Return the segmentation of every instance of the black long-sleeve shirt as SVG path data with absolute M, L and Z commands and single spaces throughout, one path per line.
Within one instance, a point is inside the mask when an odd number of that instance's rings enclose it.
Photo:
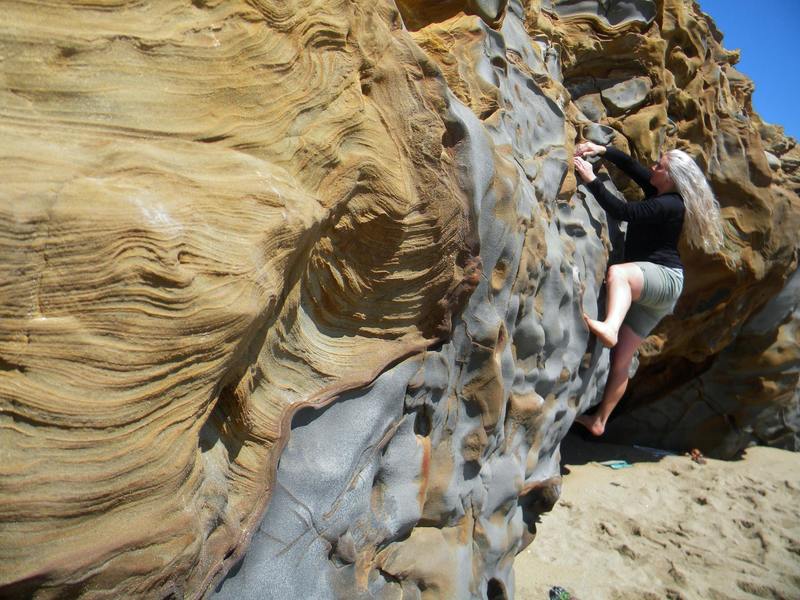
M 683 268 L 678 251 L 678 243 L 684 219 L 685 209 L 683 200 L 680 195 L 674 192 L 659 195 L 655 187 L 650 184 L 650 171 L 622 152 L 612 147 L 607 147 L 604 157 L 628 174 L 643 190 L 647 199 L 640 202 L 624 202 L 606 189 L 598 178 L 586 185 L 600 204 L 609 214 L 618 220 L 628 222 L 624 253 L 626 262 L 645 261 L 673 268 Z

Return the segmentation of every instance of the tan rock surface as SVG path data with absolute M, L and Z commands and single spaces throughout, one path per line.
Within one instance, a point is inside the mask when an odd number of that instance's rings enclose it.
M 6 3 L 0 25 L 0 258 L 0 593 L 41 597 L 257 597 L 264 592 L 305 597 L 484 597 L 513 591 L 512 557 L 534 538 L 538 516 L 550 509 L 560 490 L 559 443 L 576 416 L 599 398 L 609 355 L 590 340 L 580 313 L 598 313 L 603 274 L 621 239 L 596 202 L 577 187 L 567 161 L 580 134 L 617 145 L 647 162 L 664 146 L 684 146 L 706 166 L 724 209 L 728 241 L 723 256 L 685 250 L 687 287 L 676 314 L 649 339 L 628 406 L 641 431 L 658 436 L 674 424 L 662 415 L 684 414 L 685 430 L 706 436 L 726 451 L 760 440 L 788 445 L 798 438 L 797 394 L 786 396 L 797 374 L 797 312 L 784 285 L 798 265 L 798 154 L 795 143 L 751 113 L 752 83 L 734 70 L 735 55 L 722 48 L 717 30 L 693 5 L 675 0 L 615 4 L 610 12 L 594 1 L 319 2 L 162 2 L 155 5 Z M 735 385 L 752 390 L 740 415 L 757 435 L 730 437 L 722 425 L 734 407 L 695 416 L 685 382 L 705 391 L 704 375 L 723 396 Z M 752 368 L 743 383 L 709 367 L 727 352 Z M 786 312 L 776 323 L 762 318 L 768 302 Z M 629 196 L 626 180 L 611 172 L 611 179 Z
M 337 390 L 365 384 L 389 364 L 441 337 L 458 298 L 446 299 L 459 281 L 469 227 L 442 141 L 442 89 L 388 6 L 197 2 L 119 7 L 113 4 L 31 6 L 20 3 L 4 7 L 2 134 L 2 318 L 0 322 L 2 467 L 0 581 L 16 594 L 68 590 L 68 594 L 185 595 L 201 589 L 243 550 L 268 497 L 272 469 L 284 440 L 289 405 L 321 401 Z

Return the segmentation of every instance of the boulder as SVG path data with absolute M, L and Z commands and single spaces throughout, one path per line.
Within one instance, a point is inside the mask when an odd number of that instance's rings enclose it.
M 2 70 L 0 268 L 0 464 L 0 595 L 12 597 L 263 597 L 265 591 L 287 597 L 512 597 L 514 555 L 534 540 L 538 518 L 552 507 L 560 492 L 559 444 L 576 417 L 600 400 L 610 355 L 588 332 L 581 314 L 602 314 L 606 266 L 620 257 L 621 231 L 574 176 L 570 159 L 581 136 L 615 145 L 648 163 L 665 147 L 684 147 L 706 171 L 723 208 L 727 245 L 718 255 L 683 247 L 687 286 L 676 311 L 648 339 L 612 435 L 729 456 L 754 442 L 796 448 L 800 418 L 797 390 L 798 148 L 751 111 L 752 82 L 736 71 L 712 21 L 690 2 L 377 1 L 298 2 L 165 2 L 138 5 L 6 3 Z M 597 165 L 605 186 L 636 201 L 628 180 Z M 588 111 L 587 95 L 601 95 L 611 110 Z M 780 159 L 781 169 L 771 168 L 766 151 Z

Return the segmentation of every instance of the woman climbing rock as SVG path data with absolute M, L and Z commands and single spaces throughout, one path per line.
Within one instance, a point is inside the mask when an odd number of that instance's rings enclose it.
M 683 266 L 677 248 L 682 231 L 691 245 L 713 253 L 721 248 L 723 239 L 719 206 L 703 173 L 691 157 L 681 150 L 668 150 L 649 170 L 618 149 L 584 141 L 575 148 L 574 169 L 606 212 L 618 220 L 628 222 L 624 253 L 624 263 L 612 265 L 607 272 L 607 307 L 605 320 L 594 320 L 583 314 L 588 327 L 606 347 L 612 348 L 610 372 L 601 403 L 594 414 L 580 416 L 575 419 L 596 436 L 603 435 L 608 418 L 626 390 L 629 370 L 633 357 L 643 340 L 665 316 L 672 313 L 683 287 Z M 591 164 L 585 158 L 601 154 L 632 178 L 644 190 L 645 201 L 628 203 L 611 194 L 596 177 Z

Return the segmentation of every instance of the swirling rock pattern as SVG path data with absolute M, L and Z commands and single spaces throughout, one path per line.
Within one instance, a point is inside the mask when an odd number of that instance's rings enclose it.
M 386 5 L 178 2 L 126 7 L 99 3 L 38 7 L 12 3 L 4 14 L 2 256 L 2 475 L 0 553 L 3 591 L 14 594 L 193 596 L 207 587 L 242 551 L 269 497 L 273 472 L 294 404 L 322 402 L 344 389 L 363 386 L 391 364 L 442 339 L 468 287 L 461 284 L 473 234 L 451 156 L 441 142 L 446 132 L 445 90 L 432 65 L 401 30 L 398 13 Z
M 706 167 L 723 206 L 729 242 L 720 256 L 685 249 L 688 286 L 677 312 L 648 339 L 617 436 L 635 427 L 638 436 L 729 454 L 754 441 L 791 446 L 798 436 L 797 276 L 800 164 L 794 142 L 751 110 L 752 83 L 736 71 L 713 23 L 692 5 L 674 0 L 565 1 L 223 2 L 211 1 L 121 5 L 110 2 L 5 6 L 0 36 L 2 153 L 0 347 L 0 593 L 7 596 L 62 597 L 498 597 L 513 595 L 512 557 L 534 538 L 536 521 L 559 497 L 559 443 L 576 416 L 600 398 L 609 356 L 586 332 L 580 314 L 601 312 L 605 268 L 619 250 L 620 231 L 570 174 L 569 157 L 578 135 L 617 145 L 648 161 L 665 145 L 687 147 Z M 607 181 L 629 195 L 628 183 L 612 171 Z

